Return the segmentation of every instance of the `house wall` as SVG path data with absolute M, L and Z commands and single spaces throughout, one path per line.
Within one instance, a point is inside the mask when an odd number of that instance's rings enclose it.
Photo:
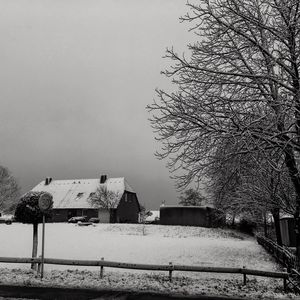
M 160 224 L 165 225 L 183 225 L 192 226 L 209 227 L 213 227 L 218 226 L 222 224 L 222 220 L 218 220 L 217 217 L 216 210 L 212 208 L 206 207 L 184 206 L 173 207 L 161 206 L 160 209 Z
M 98 217 L 98 213 L 97 209 L 53 209 L 52 222 L 67 222 L 71 217 L 78 216 L 87 216 L 88 219 L 92 217 Z
M 52 222 L 67 222 L 68 218 L 68 210 L 66 209 L 53 209 L 52 220 Z
M 104 209 L 53 209 L 53 213 L 52 222 L 67 222 L 71 217 L 78 216 L 87 216 L 89 220 L 89 218 L 93 217 L 97 217 L 100 219 L 100 223 L 138 223 L 140 208 L 139 203 L 137 197 L 135 193 L 131 193 L 126 191 L 123 195 L 120 201 L 117 209 L 110 209 L 109 211 Z
M 100 223 L 110 223 L 110 211 L 106 209 L 101 208 L 99 209 L 98 210 L 98 218 L 100 219 Z
M 138 200 L 136 194 L 125 191 L 119 203 L 116 213 L 116 217 L 115 222 L 124 223 L 138 223 L 140 208 Z
M 98 217 L 98 210 L 96 209 L 84 209 L 83 208 L 82 213 L 81 215 L 86 216 L 87 216 L 88 219 L 96 217 Z M 78 215 L 80 216 L 80 214 Z

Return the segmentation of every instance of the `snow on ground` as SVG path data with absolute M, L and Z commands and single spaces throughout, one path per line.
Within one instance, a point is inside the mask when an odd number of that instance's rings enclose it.
M 232 231 L 194 227 L 150 225 L 114 224 L 97 224 L 93 226 L 84 227 L 73 224 L 56 223 L 52 224 L 46 224 L 45 257 L 76 259 L 99 259 L 103 256 L 106 260 L 135 263 L 164 264 L 170 263 L 178 264 L 240 267 L 244 266 L 259 269 L 276 270 L 277 266 L 273 260 L 253 238 Z M 0 256 L 30 257 L 32 249 L 32 225 L 14 223 L 10 225 L 0 224 L 0 239 L 1 243 Z M 47 265 L 45 269 L 63 269 L 70 268 L 70 266 L 63 266 Z M 39 225 L 39 254 L 41 251 L 41 230 L 43 226 Z
M 9 269 L 0 269 L 0 284 L 14 283 L 29 286 L 43 286 L 62 287 L 60 286 L 94 288 L 111 290 L 114 289 L 119 291 L 126 290 L 151 291 L 167 293 L 173 293 L 187 295 L 208 295 L 229 296 L 244 297 L 248 299 L 297 299 L 295 295 L 291 293 L 284 294 L 282 284 L 273 280 L 263 281 L 259 281 L 253 278 L 248 281 L 245 287 L 240 280 L 229 278 L 225 279 L 209 278 L 204 278 L 200 280 L 186 276 L 175 276 L 172 282 L 169 282 L 167 276 L 160 275 L 152 273 L 148 274 L 141 274 L 110 272 L 112 271 L 105 272 L 103 279 L 99 279 L 99 272 L 93 272 L 85 270 L 67 270 L 61 271 L 53 270 L 46 273 L 42 282 L 38 274 L 31 270 Z
M 246 266 L 248 268 L 273 271 L 281 269 L 274 261 L 253 238 L 233 231 L 195 227 L 171 226 L 133 224 L 96 224 L 92 226 L 85 227 L 72 224 L 55 224 L 46 224 L 45 257 L 75 259 L 102 259 L 123 262 L 158 264 L 167 264 L 171 262 L 175 264 L 234 267 Z M 174 272 L 174 282 L 170 283 L 166 272 L 133 271 L 121 269 L 105 268 L 105 275 L 103 279 L 99 279 L 99 267 L 78 267 L 49 265 L 45 265 L 45 277 L 43 284 L 87 286 L 148 289 L 159 291 L 169 291 L 193 294 L 210 293 L 220 294 L 241 295 L 267 296 L 275 293 L 278 298 L 282 289 L 282 280 L 270 279 L 249 276 L 249 283 L 246 287 L 242 287 L 242 275 L 178 272 Z M 10 225 L 0 224 L 0 256 L 21 257 L 30 257 L 32 248 L 32 225 L 14 223 Z M 1 269 L 0 282 L 9 281 L 34 284 L 39 280 L 35 274 L 30 271 L 28 265 L 0 264 Z M 41 226 L 39 226 L 39 246 L 41 246 Z M 10 270 L 13 268 L 20 268 L 24 270 Z

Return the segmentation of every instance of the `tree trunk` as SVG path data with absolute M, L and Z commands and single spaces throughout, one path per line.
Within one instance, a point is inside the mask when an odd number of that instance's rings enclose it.
M 33 243 L 32 254 L 32 258 L 36 258 L 37 256 L 38 239 L 38 223 L 34 223 L 33 226 Z M 36 263 L 32 263 L 31 265 L 31 269 L 36 270 L 36 265 L 37 267 Z
M 271 211 L 273 216 L 275 228 L 277 244 L 280 246 L 282 246 L 282 240 L 280 228 L 280 223 L 279 208 L 274 208 L 276 209 L 272 209 L 272 211 Z
M 264 236 L 267 237 L 268 237 L 267 221 L 267 216 L 265 211 L 263 214 L 264 224 Z
M 299 263 L 300 255 L 300 210 L 299 205 L 297 202 L 296 209 L 296 210 L 294 214 L 295 226 L 296 246 L 296 253 Z
M 232 217 L 231 227 L 233 228 L 235 225 L 235 214 L 233 214 Z
M 299 260 L 300 258 L 300 206 L 300 178 L 294 152 L 293 151 L 291 147 L 286 147 L 285 152 L 285 163 L 289 171 L 289 174 L 294 187 L 296 192 L 296 210 L 294 214 L 295 222 L 296 244 L 297 254 L 296 254 Z

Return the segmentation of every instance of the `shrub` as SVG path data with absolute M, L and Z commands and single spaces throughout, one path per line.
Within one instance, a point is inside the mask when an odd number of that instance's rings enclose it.
M 248 234 L 253 235 L 256 228 L 257 228 L 257 224 L 255 222 L 245 219 L 241 219 L 240 224 L 239 222 L 238 228 L 240 231 Z
M 33 239 L 32 258 L 37 257 L 38 237 L 38 224 L 43 222 L 43 213 L 40 209 L 38 204 L 40 196 L 45 192 L 35 192 L 31 191 L 22 196 L 16 207 L 15 214 L 15 220 L 18 222 L 33 224 Z M 51 218 L 51 210 L 45 213 L 46 218 Z M 36 265 L 33 263 L 31 266 L 32 269 L 36 269 Z
M 39 197 L 45 192 L 36 192 L 30 191 L 20 198 L 20 200 L 17 205 L 15 212 L 15 218 L 17 222 L 27 223 L 31 224 L 35 224 L 42 223 L 43 219 L 43 214 L 40 209 L 38 203 Z M 51 218 L 51 211 L 46 213 L 46 218 Z

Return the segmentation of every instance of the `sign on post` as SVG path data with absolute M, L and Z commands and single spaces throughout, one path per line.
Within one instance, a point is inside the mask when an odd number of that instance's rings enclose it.
M 40 209 L 43 213 L 43 221 L 42 240 L 42 246 L 41 265 L 41 278 L 43 278 L 44 268 L 44 253 L 45 235 L 45 212 L 50 211 L 48 210 L 52 209 L 53 203 L 53 197 L 50 193 L 44 192 L 40 197 L 38 203 Z
M 39 207 L 42 212 L 45 212 L 51 209 L 53 204 L 53 199 L 52 194 L 44 192 L 40 197 L 38 203 Z

